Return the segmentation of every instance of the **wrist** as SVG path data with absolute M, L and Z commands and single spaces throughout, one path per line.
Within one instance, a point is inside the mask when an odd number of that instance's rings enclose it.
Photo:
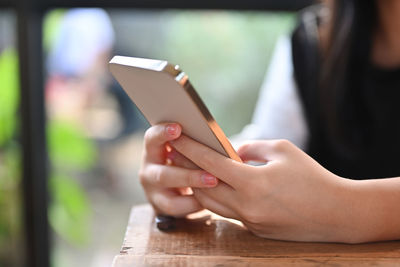
M 336 176 L 332 187 L 330 202 L 330 216 L 331 220 L 329 223 L 328 232 L 328 241 L 346 243 L 361 243 L 362 233 L 359 227 L 359 207 L 358 203 L 360 198 L 359 194 L 361 193 L 359 181 Z
M 341 197 L 343 202 L 343 206 L 341 210 L 340 223 L 340 230 L 343 243 L 349 243 L 353 244 L 358 243 L 362 243 L 363 231 L 360 226 L 360 208 L 361 186 L 360 181 L 340 177 L 342 185 L 342 192 Z
M 400 237 L 400 216 L 398 216 L 398 204 L 400 200 L 400 178 L 384 178 L 382 179 L 376 179 L 353 181 L 352 197 L 351 208 L 352 206 L 351 218 L 356 239 L 354 243 L 359 243 L 399 239 Z
M 400 218 L 396 215 L 398 211 L 400 180 L 399 178 L 392 178 L 372 180 L 351 180 L 342 178 L 342 192 L 340 195 L 342 201 L 341 206 L 338 210 L 337 218 L 339 218 L 338 228 L 341 238 L 340 242 L 351 243 L 361 243 L 377 241 L 398 239 L 400 236 L 400 231 L 398 226 L 400 223 Z

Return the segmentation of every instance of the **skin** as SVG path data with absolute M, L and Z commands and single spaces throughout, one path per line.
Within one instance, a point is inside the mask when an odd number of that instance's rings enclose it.
M 400 178 L 358 181 L 342 178 L 325 169 L 305 153 L 286 140 L 255 141 L 244 144 L 237 151 L 243 161 L 257 161 L 267 163 L 260 166 L 253 166 L 227 158 L 186 136 L 182 135 L 180 126 L 176 124 L 160 124 L 150 128 L 145 134 L 145 152 L 140 174 L 140 179 L 149 200 L 158 213 L 166 214 L 180 217 L 206 208 L 223 216 L 239 220 L 252 232 L 261 237 L 284 240 L 359 243 L 400 238 L 400 220 L 398 204 L 400 200 Z M 183 194 L 181 190 L 191 186 L 193 194 Z M 216 180 L 203 178 L 218 177 Z M 167 147 L 173 147 L 169 153 Z
M 167 144 L 168 141 L 178 138 L 181 133 L 181 128 L 175 124 L 168 125 L 164 124 L 150 127 L 145 134 L 145 145 L 142 163 L 139 173 L 140 180 L 149 201 L 159 214 L 172 215 L 178 217 L 182 217 L 186 215 L 203 209 L 199 201 L 191 194 L 187 188 L 202 188 L 213 187 L 217 185 L 218 181 L 215 177 L 211 177 L 207 172 L 200 170 L 192 163 L 181 155 L 175 158 L 173 156 L 178 154 L 175 150 L 168 153 L 167 148 L 171 148 Z M 175 159 L 175 164 L 167 163 Z M 176 164 L 180 167 L 174 166 Z
M 305 153 L 286 140 L 265 140 L 246 143 L 238 149 L 238 153 L 244 162 L 257 161 L 265 163 L 261 166 L 252 166 L 245 163 L 238 163 L 181 134 L 181 128 L 177 123 L 153 125 L 145 134 L 145 147 L 139 176 L 149 201 L 158 213 L 181 217 L 205 208 L 223 216 L 239 220 L 253 233 L 262 237 L 282 240 L 357 243 L 400 239 L 400 177 L 375 180 L 352 180 L 337 176 L 325 169 Z M 382 0 L 377 2 L 379 18 L 375 32 L 371 57 L 372 62 L 382 67 L 392 67 L 400 65 L 400 14 L 400 0 Z

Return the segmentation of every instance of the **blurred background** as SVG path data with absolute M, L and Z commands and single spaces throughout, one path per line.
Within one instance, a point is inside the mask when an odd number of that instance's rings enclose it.
M 43 22 L 44 90 L 46 113 L 46 138 L 49 157 L 48 186 L 49 197 L 48 214 L 51 240 L 50 255 L 51 266 L 58 267 L 77 266 L 110 266 L 113 258 L 120 250 L 131 206 L 147 201 L 136 177 L 140 161 L 144 132 L 148 125 L 134 105 L 110 75 L 107 69 L 107 62 L 114 54 L 167 60 L 180 66 L 189 76 L 190 80 L 217 121 L 228 136 L 237 133 L 245 125 L 250 122 L 255 102 L 277 39 L 281 36 L 290 34 L 296 20 L 295 13 L 285 12 L 162 10 L 109 9 L 87 8 L 83 9 L 57 9 L 46 11 Z M 1 9 L 0 14 L 0 266 L 24 266 L 24 247 L 25 241 L 21 184 L 22 162 L 19 75 L 16 28 L 16 14 L 11 10 Z

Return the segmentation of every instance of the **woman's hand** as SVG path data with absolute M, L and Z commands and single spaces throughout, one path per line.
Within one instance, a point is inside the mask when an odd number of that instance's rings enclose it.
M 264 141 L 255 141 L 241 146 L 238 151 L 240 157 L 245 161 L 261 161 L 267 164 L 260 166 L 252 166 L 234 161 L 185 136 L 181 137 L 171 142 L 174 148 L 201 168 L 217 177 L 222 181 L 217 187 L 205 189 L 194 189 L 195 197 L 202 206 L 223 216 L 237 219 L 243 222 L 249 230 L 259 236 L 276 239 L 306 241 L 357 242 L 355 235 L 358 226 L 351 223 L 351 197 L 352 180 L 341 178 L 326 170 L 309 156 L 289 142 L 284 140 Z
M 168 142 L 177 138 L 181 135 L 181 127 L 177 124 L 172 123 L 170 124 L 160 124 L 152 127 L 147 130 L 145 136 L 145 143 L 142 164 L 139 173 L 139 177 L 148 199 L 158 213 L 161 214 L 180 217 L 203 209 L 201 205 L 191 193 L 189 188 L 206 188 L 215 187 L 218 183 L 217 179 L 204 171 L 198 169 L 198 167 L 184 157 L 178 152 L 168 146 Z M 171 164 L 172 160 L 174 164 Z

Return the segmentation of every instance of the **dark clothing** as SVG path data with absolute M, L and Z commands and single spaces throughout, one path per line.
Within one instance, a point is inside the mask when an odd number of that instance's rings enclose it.
M 400 126 L 399 122 L 400 108 L 400 69 L 381 69 L 370 64 L 366 66 L 357 66 L 357 75 L 361 77 L 353 87 L 358 89 L 351 91 L 350 101 L 345 101 L 341 110 L 344 125 L 348 125 L 348 130 L 353 137 L 354 146 L 350 145 L 345 149 L 338 149 L 344 146 L 339 139 L 335 139 L 328 133 L 329 123 L 321 114 L 320 105 L 320 91 L 318 79 L 321 71 L 321 58 L 319 48 L 317 27 L 318 19 L 314 10 L 307 10 L 307 16 L 303 15 L 299 24 L 292 36 L 292 49 L 295 78 L 303 106 L 310 135 L 307 145 L 306 152 L 323 166 L 334 173 L 343 177 L 358 179 L 379 178 L 400 176 Z

